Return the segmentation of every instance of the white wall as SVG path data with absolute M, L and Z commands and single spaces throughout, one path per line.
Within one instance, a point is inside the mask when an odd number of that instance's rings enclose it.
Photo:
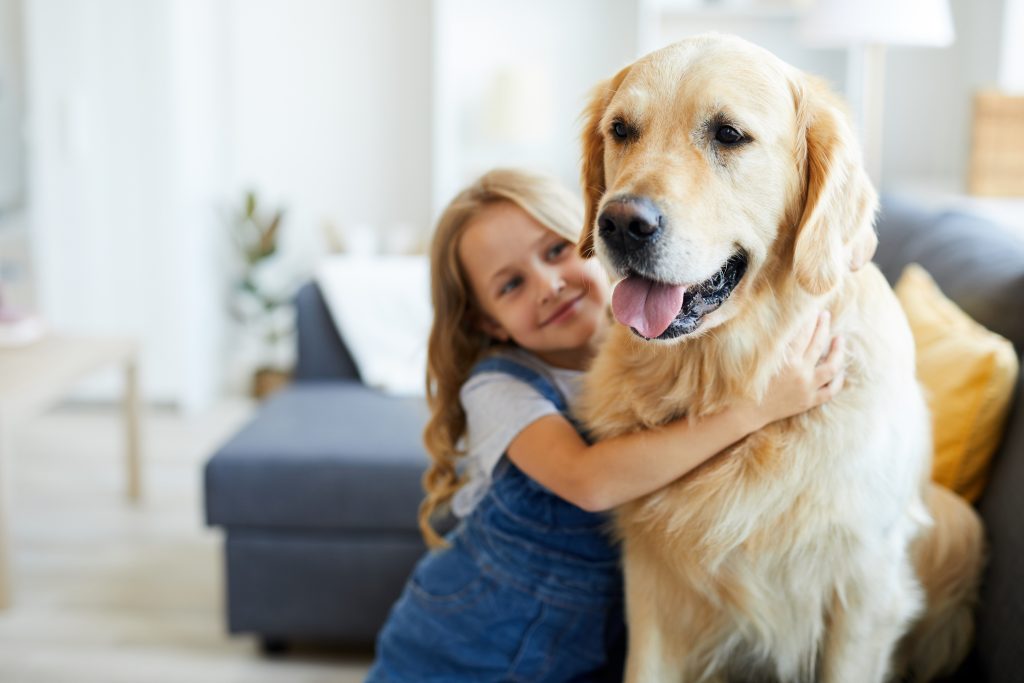
M 223 36 L 230 35 L 231 16 L 226 3 L 203 0 L 177 0 L 168 7 L 170 72 L 166 86 L 170 94 L 172 128 L 167 132 L 173 142 L 170 161 L 172 182 L 165 190 L 169 195 L 172 242 L 166 255 L 168 276 L 162 294 L 167 307 L 153 328 L 147 329 L 147 344 L 159 343 L 150 330 L 172 329 L 175 346 L 163 352 L 176 355 L 181 374 L 165 375 L 170 399 L 188 411 L 197 411 L 209 405 L 220 392 L 226 379 L 225 358 L 229 358 L 229 339 L 225 315 L 227 288 L 225 263 L 229 249 L 221 212 L 231 187 L 229 173 L 232 151 L 227 131 L 231 129 L 229 50 Z M 158 369 L 162 364 L 155 358 L 153 363 Z
M 891 48 L 887 51 L 882 186 L 883 190 L 930 185 L 959 192 L 965 191 L 971 139 L 973 96 L 978 89 L 998 85 L 1003 36 L 1019 42 L 1024 34 L 1024 25 L 1015 32 L 1003 30 L 1005 0 L 951 0 L 956 40 L 949 48 Z
M 299 251 L 314 249 L 325 220 L 340 226 L 370 225 L 382 230 L 407 222 L 425 231 L 430 217 L 431 94 L 430 2 L 419 0 L 302 0 L 231 0 L 231 147 L 231 182 L 240 198 L 243 187 L 254 187 L 272 204 L 286 206 L 291 234 L 286 236 Z
M 999 86 L 1003 89 L 1018 95 L 1024 95 L 1024 32 L 1024 0 L 1005 0 L 1004 20 L 1003 21 L 1001 54 L 999 70 Z
M 147 398 L 176 400 L 188 360 L 180 352 L 180 330 L 190 322 L 176 316 L 176 292 L 182 276 L 173 266 L 180 243 L 174 216 L 174 102 L 169 84 L 172 67 L 168 45 L 171 38 L 168 2 L 137 3 L 132 0 L 33 0 L 25 3 L 30 226 L 37 264 L 39 305 L 43 314 L 55 329 L 82 333 L 131 335 L 143 340 L 142 376 Z
M 592 88 L 638 56 L 636 0 L 520 0 L 514 3 L 501 0 L 435 0 L 435 134 L 433 196 L 435 216 L 458 189 L 482 172 L 497 165 L 529 167 L 552 174 L 572 188 L 578 187 L 580 116 Z
M 21 0 L 0 0 L 0 214 L 14 210 L 23 200 L 24 155 L 22 129 L 22 120 L 24 105 L 23 64 L 21 30 Z
M 266 203 L 287 207 L 284 250 L 296 269 L 312 268 L 323 222 L 372 224 L 382 229 L 408 222 L 426 231 L 430 217 L 430 4 L 411 0 L 315 1 L 247 0 L 27 0 L 25 16 L 27 64 L 32 241 L 36 253 L 40 310 L 54 328 L 78 333 L 132 335 L 143 343 L 142 379 L 145 398 L 200 410 L 221 390 L 238 357 L 236 340 L 229 336 L 225 300 L 229 277 L 225 213 L 241 201 L 244 189 L 255 188 Z M 114 384 L 100 382 L 87 394 L 110 395 Z

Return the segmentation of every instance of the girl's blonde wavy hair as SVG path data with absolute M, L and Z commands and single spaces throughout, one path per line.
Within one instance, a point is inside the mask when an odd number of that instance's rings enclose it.
M 446 545 L 431 523 L 436 512 L 447 505 L 465 480 L 457 472 L 456 463 L 465 453 L 461 445 L 466 427 L 466 417 L 461 405 L 459 393 L 472 368 L 497 342 L 484 333 L 478 324 L 480 312 L 473 298 L 471 287 L 458 256 L 458 246 L 467 226 L 487 206 L 500 202 L 512 202 L 549 230 L 575 243 L 582 232 L 583 213 L 581 200 L 552 178 L 519 170 L 497 169 L 485 174 L 455 197 L 439 219 L 432 241 L 430 253 L 431 289 L 434 317 L 428 345 L 426 396 L 431 415 L 424 432 L 424 441 L 432 461 L 422 480 L 426 496 L 420 507 L 419 522 L 424 539 L 431 548 Z

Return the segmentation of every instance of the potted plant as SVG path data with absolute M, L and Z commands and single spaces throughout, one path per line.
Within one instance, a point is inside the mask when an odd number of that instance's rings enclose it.
M 231 314 L 242 330 L 252 366 L 251 393 L 255 398 L 262 398 L 289 381 L 294 345 L 294 311 L 292 305 L 295 283 L 279 254 L 279 245 L 284 210 L 262 211 L 254 191 L 247 191 L 242 206 L 233 213 L 229 220 L 232 242 L 237 255 L 236 271 L 230 303 Z

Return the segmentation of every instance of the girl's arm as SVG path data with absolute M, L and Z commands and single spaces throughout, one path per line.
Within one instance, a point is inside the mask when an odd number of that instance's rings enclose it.
M 724 449 L 771 422 L 798 414 L 827 401 L 841 389 L 844 377 L 842 370 L 843 352 L 841 337 L 829 341 L 828 314 L 823 312 L 817 319 L 808 344 L 805 330 L 790 343 L 789 362 L 772 382 L 762 404 L 742 403 L 693 424 L 683 419 L 655 428 L 619 436 L 588 445 L 566 419 L 559 415 L 548 415 L 530 424 L 515 437 L 508 447 L 508 457 L 526 474 L 562 498 L 588 511 L 606 510 L 654 491 L 676 480 Z M 828 344 L 828 356 L 822 359 L 822 354 Z

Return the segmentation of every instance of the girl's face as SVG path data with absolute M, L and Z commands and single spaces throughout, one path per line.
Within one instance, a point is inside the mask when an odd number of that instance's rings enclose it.
M 593 355 L 600 337 L 607 325 L 606 309 L 610 294 L 610 283 L 596 260 L 585 261 L 578 255 L 574 244 L 547 229 L 512 202 L 502 201 L 488 205 L 474 217 L 466 227 L 458 246 L 458 256 L 483 314 L 480 325 L 487 334 L 502 341 L 511 340 L 555 366 L 582 369 Z

